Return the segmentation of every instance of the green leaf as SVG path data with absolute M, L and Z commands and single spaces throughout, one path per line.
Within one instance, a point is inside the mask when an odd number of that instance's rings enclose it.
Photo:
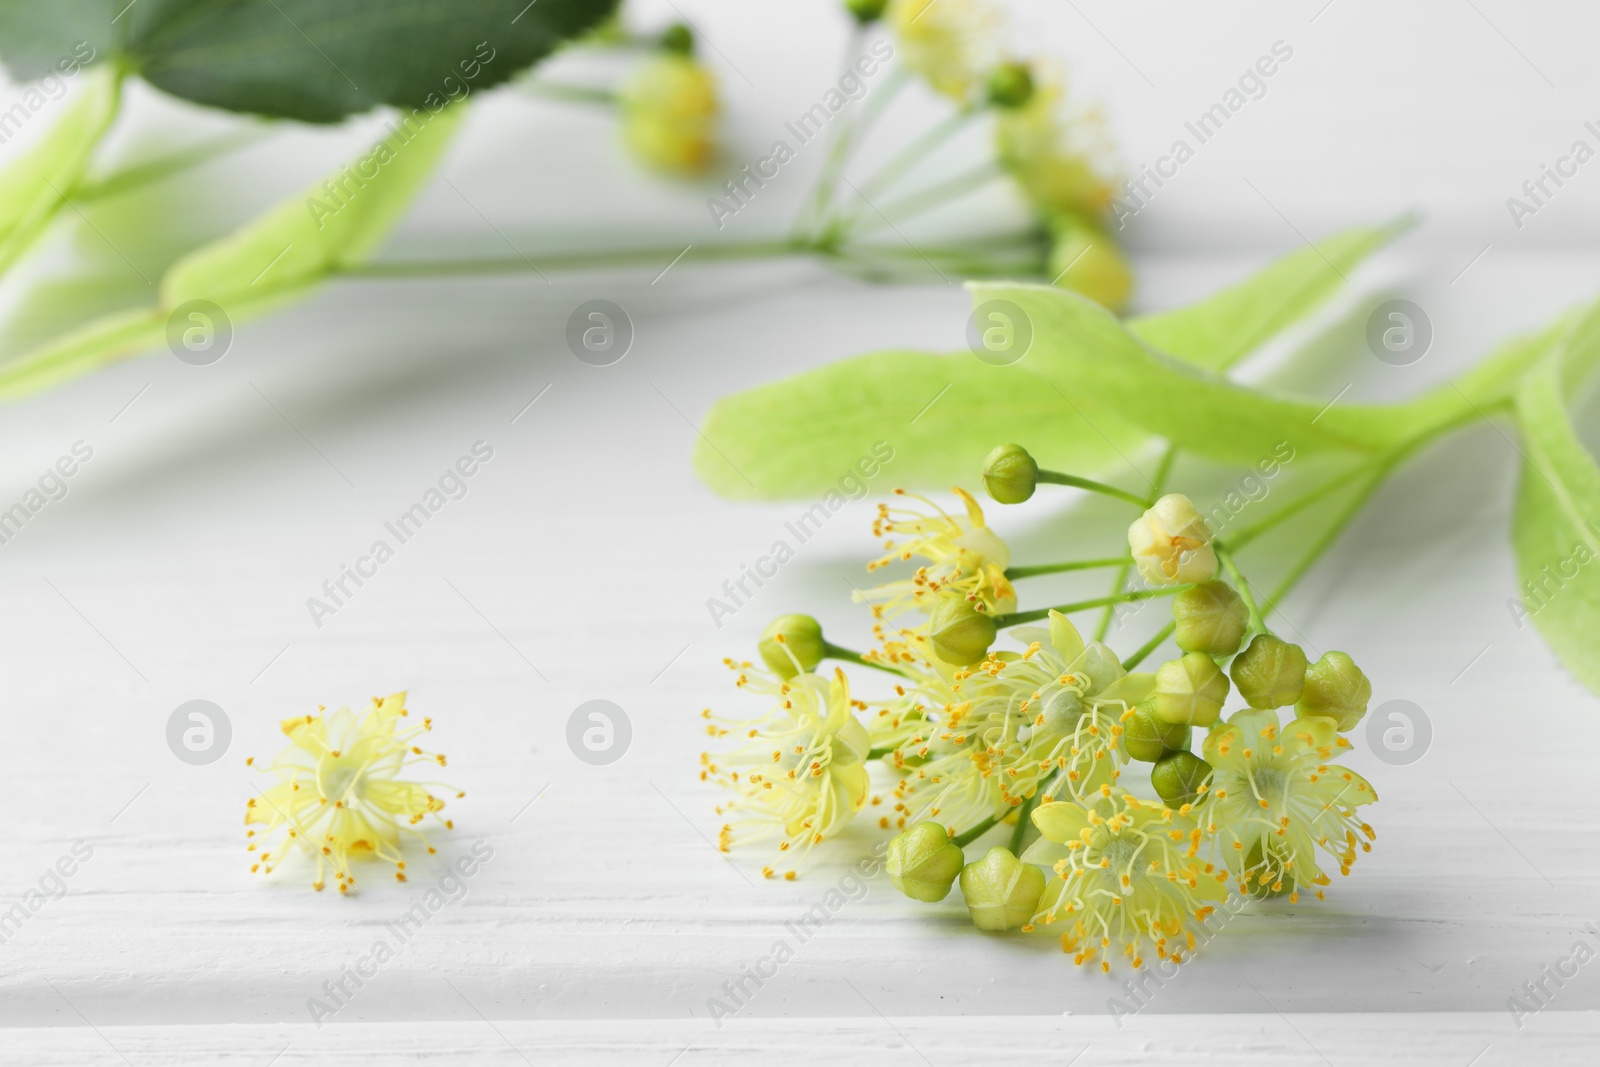
M 120 313 L 92 323 L 0 367 L 0 397 L 29 393 L 158 344 L 166 335 L 168 317 L 191 300 L 214 303 L 233 325 L 302 295 L 341 269 L 364 262 L 400 218 L 433 171 L 467 109 L 460 104 L 446 109 L 406 138 L 397 132 L 353 166 L 340 168 L 329 180 L 286 200 L 241 229 L 176 261 L 162 279 L 158 307 L 147 311 Z M 344 183 L 342 194 L 329 193 L 333 179 Z
M 65 113 L 39 141 L 0 174 L 0 273 L 8 269 L 32 244 L 67 200 L 85 173 L 90 156 L 117 114 L 120 98 L 120 79 L 114 70 L 97 71 Z M 5 124 L 15 110 L 0 117 L 0 127 L 13 128 Z
M 1345 284 L 1346 275 L 1378 249 L 1411 226 L 1409 217 L 1384 226 L 1354 228 L 1281 257 L 1247 279 L 1186 307 L 1127 320 L 1128 329 L 1151 346 L 1192 364 L 1214 370 L 1225 370 L 1306 314 Z
M 1565 379 L 1572 366 L 1589 367 L 1600 348 L 1600 303 L 1573 323 L 1564 341 L 1548 361 L 1526 377 L 1514 398 L 1524 444 L 1524 461 L 1511 532 L 1523 589 L 1509 605 L 1519 626 L 1529 617 L 1569 670 L 1592 691 L 1600 693 L 1600 547 L 1600 468 L 1578 439 L 1564 403 Z
M 505 82 L 570 39 L 598 25 L 612 14 L 618 0 L 542 0 L 528 5 L 508 0 L 145 0 L 130 5 L 124 0 L 0 0 L 0 51 L 17 77 L 30 78 L 48 69 L 54 57 L 69 55 L 81 40 L 105 55 L 115 50 L 148 82 L 174 95 L 209 106 L 313 122 L 333 122 L 380 105 L 433 110 L 455 98 Z
M 1377 454 L 1404 441 L 1407 427 L 1389 414 L 1389 409 L 1291 400 L 1253 390 L 1154 350 L 1139 341 L 1107 310 L 1077 295 L 1048 285 L 975 282 L 968 284 L 976 304 L 1003 300 L 1016 306 L 1031 324 L 1033 340 L 1021 363 L 1062 390 L 1124 421 L 1163 437 L 1181 449 L 1226 463 L 1254 464 L 1286 441 L 1301 453 L 1336 451 Z

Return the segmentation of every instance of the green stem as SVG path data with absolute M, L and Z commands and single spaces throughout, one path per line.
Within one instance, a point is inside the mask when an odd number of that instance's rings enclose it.
M 812 222 L 823 217 L 832 199 L 839 177 L 850 154 L 858 115 L 849 114 L 840 124 L 830 129 L 827 155 L 817 181 L 795 220 L 791 236 L 798 238 L 808 235 Z M 853 57 L 859 53 L 864 40 L 865 28 L 858 25 L 853 27 L 848 38 L 842 67 L 848 67 Z
M 1176 446 L 1169 446 L 1163 454 L 1154 479 L 1151 483 L 1151 494 L 1147 501 L 1152 507 L 1162 494 L 1163 489 L 1176 459 L 1177 451 Z M 1102 615 L 1093 638 L 1098 641 L 1104 641 L 1115 615 L 1115 605 L 1108 605 Z M 1124 588 L 1133 565 L 1131 558 L 1116 572 L 1111 590 L 1113 594 L 1120 593 Z
M 1241 573 L 1230 550 L 1219 542 L 1213 542 L 1213 550 L 1224 571 L 1228 575 L 1248 610 L 1249 618 L 1249 629 L 1246 634 L 1269 632 L 1264 617 L 1256 601 L 1248 582 Z
M 1004 171 L 997 163 L 988 162 L 953 178 L 894 201 L 882 209 L 882 217 L 869 220 L 857 227 L 856 234 L 870 233 L 892 224 L 906 221 L 973 192 L 1003 175 Z
M 1397 459 L 1380 467 L 1369 482 L 1362 487 L 1319 538 L 1282 579 L 1277 587 L 1269 596 L 1264 607 L 1264 614 L 1270 614 L 1371 498 L 1386 479 Z
M 664 269 L 680 254 L 686 260 L 706 261 L 816 254 L 816 249 L 805 242 L 781 241 L 763 241 L 692 246 L 687 254 L 682 246 L 580 253 L 532 258 L 513 258 L 442 261 L 395 261 L 346 265 L 336 268 L 336 272 L 347 276 L 371 278 L 415 278 L 460 277 L 489 274 L 506 274 L 632 266 L 653 266 Z
M 968 106 L 930 128 L 904 148 L 881 169 L 856 188 L 857 195 L 873 210 L 877 210 L 872 204 L 873 197 L 893 186 L 910 169 L 958 133 L 983 110 L 975 106 Z M 858 208 L 843 220 L 837 217 L 829 224 L 829 230 L 836 233 L 851 230 L 864 212 Z
M 1021 855 L 1023 841 L 1030 824 L 1030 816 L 1040 799 L 1042 791 L 1042 785 L 1035 790 L 1033 795 L 1025 799 L 1023 803 L 1017 811 L 1017 819 L 1009 843 L 1009 849 L 1013 855 Z
M 1038 482 L 1069 486 L 1083 489 L 1124 500 L 1137 506 L 1142 510 L 1152 505 L 1146 499 L 1130 492 L 1093 480 L 1063 473 L 1045 470 L 1038 470 L 1037 475 Z
M 73 191 L 71 198 L 80 204 L 115 197 L 164 180 L 188 170 L 214 162 L 231 153 L 258 143 L 267 136 L 267 132 L 257 128 L 232 131 L 115 171 L 102 178 L 82 181 Z
M 1002 820 L 1003 817 L 991 817 L 984 820 L 965 832 L 954 837 L 951 842 L 962 848 L 976 840 Z
M 531 80 L 524 83 L 525 87 L 534 94 L 550 100 L 607 106 L 615 106 L 619 99 L 618 94 L 611 90 L 565 83 L 540 80 Z
M 1173 596 L 1193 586 L 1185 584 L 1157 589 L 1128 592 L 1044 608 L 993 616 L 993 620 L 997 629 L 1022 624 L 1047 618 L 1052 611 L 1068 614 L 1091 608 L 1155 598 Z
M 1226 542 L 1236 550 L 1241 549 L 1254 540 L 1310 506 L 1327 499 L 1327 495 L 1382 465 L 1383 460 L 1376 463 L 1365 463 L 1316 487 L 1300 496 L 1280 510 L 1228 537 Z
M 823 645 L 824 657 L 880 670 L 903 677 L 900 672 L 892 667 L 865 658 L 859 653 L 825 641 Z
M 1043 575 L 1123 565 L 1129 563 L 1130 558 L 1125 556 L 1111 558 L 1073 561 L 1058 563 L 1011 567 L 1004 571 L 1006 578 L 1013 580 Z
M 1130 672 L 1159 647 L 1175 630 L 1176 625 L 1175 621 L 1170 621 L 1142 646 L 1122 662 L 1123 669 Z

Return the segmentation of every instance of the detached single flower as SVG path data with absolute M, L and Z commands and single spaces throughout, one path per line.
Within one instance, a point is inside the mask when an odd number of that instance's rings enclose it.
M 373 700 L 361 717 L 346 708 L 285 719 L 281 727 L 291 742 L 263 770 L 280 781 L 247 801 L 246 825 L 265 824 L 261 830 L 248 829 L 250 851 L 258 853 L 252 872 L 270 873 L 295 849 L 315 859 L 316 873 L 312 888 L 324 889 L 326 869 L 332 869 L 341 893 L 355 886 L 352 861 L 380 859 L 394 864 L 396 880 L 406 881 L 403 847 L 409 837 L 433 853 L 435 849 L 416 825 L 444 808 L 446 803 L 429 790 L 439 783 L 414 781 L 400 776 L 413 765 L 445 766 L 445 756 L 425 751 L 413 741 L 432 728 L 431 718 L 403 730 L 401 720 L 409 716 L 404 692 Z M 440 818 L 447 830 L 454 824 Z

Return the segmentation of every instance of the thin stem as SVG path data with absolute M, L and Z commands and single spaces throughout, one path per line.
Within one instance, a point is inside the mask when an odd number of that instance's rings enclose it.
M 678 256 L 704 261 L 815 254 L 816 248 L 787 240 L 696 246 L 687 255 L 681 246 L 548 256 L 532 259 L 527 257 L 498 259 L 429 261 L 396 261 L 346 265 L 335 269 L 346 276 L 377 278 L 422 278 L 524 273 L 629 266 L 667 267 Z
M 1231 551 L 1219 542 L 1213 542 L 1213 549 L 1218 560 L 1231 580 L 1248 610 L 1249 618 L 1249 633 L 1269 633 L 1264 618 L 1247 581 L 1239 570 Z
M 975 106 L 968 106 L 928 129 L 903 149 L 882 168 L 855 190 L 859 198 L 876 211 L 873 198 L 894 185 L 910 169 L 958 133 L 983 110 Z M 858 208 L 847 217 L 841 218 L 836 215 L 827 229 L 835 234 L 853 229 L 863 212 Z
M 1270 614 L 1369 500 L 1386 479 L 1397 459 L 1381 466 L 1368 483 L 1362 487 L 1321 536 L 1291 569 L 1268 598 L 1264 606 L 1264 612 Z
M 850 153 L 857 116 L 851 114 L 829 131 L 828 153 L 816 183 L 795 220 L 792 236 L 799 237 L 807 234 L 813 221 L 822 217 L 831 201 L 839 176 Z M 842 67 L 848 67 L 852 57 L 858 54 L 864 41 L 865 28 L 859 24 L 853 27 L 848 37 Z
M 1193 586 L 1185 584 L 1157 589 L 1128 592 L 1044 608 L 993 616 L 993 620 L 997 628 L 1003 628 L 1047 618 L 1052 611 L 1069 614 L 1090 608 L 1155 598 L 1173 596 Z
M 919 192 L 910 194 L 892 202 L 881 210 L 881 217 L 863 223 L 855 230 L 857 234 L 871 233 L 890 225 L 905 221 L 939 207 L 979 189 L 1003 175 L 1004 171 L 997 163 L 990 161 L 946 181 L 938 183 Z
M 1033 795 L 1025 799 L 1023 803 L 1017 811 L 1017 819 L 1009 843 L 1009 851 L 1014 855 L 1020 855 L 1024 838 L 1030 823 L 1030 814 L 1039 801 L 1043 787 L 1036 789 Z
M 987 818 L 967 831 L 954 837 L 951 841 L 958 846 L 963 848 L 977 839 L 1000 822 L 1003 816 Z
M 1122 662 L 1123 669 L 1130 672 L 1159 647 L 1175 630 L 1176 625 L 1175 621 L 1170 621 L 1142 646 Z
M 1130 563 L 1130 557 L 1121 556 L 1109 558 L 1012 567 L 1005 570 L 1005 576 L 1011 580 L 1043 575 L 1116 566 Z
M 865 658 L 859 653 L 825 641 L 823 645 L 824 657 L 830 658 L 895 674 L 902 677 L 901 672 L 891 667 Z
M 1176 446 L 1169 446 L 1163 454 L 1154 479 L 1151 483 L 1151 494 L 1147 502 L 1152 507 L 1162 494 L 1163 488 L 1169 476 L 1177 455 Z M 1115 605 L 1108 605 L 1102 615 L 1093 638 L 1098 641 L 1104 641 L 1115 615 Z M 1124 588 L 1133 565 L 1131 558 L 1116 572 L 1111 590 L 1113 594 L 1121 592 Z
M 615 106 L 619 98 L 617 93 L 611 90 L 544 80 L 531 80 L 524 83 L 525 87 L 534 94 L 544 98 L 558 101 L 607 106 Z
M 106 199 L 124 194 L 220 159 L 227 155 L 263 141 L 270 131 L 254 128 L 229 132 L 116 171 L 100 179 L 86 180 L 73 189 L 72 199 L 80 203 Z
M 1300 496 L 1280 510 L 1228 537 L 1228 544 L 1236 550 L 1241 549 L 1261 535 L 1271 530 L 1296 514 L 1325 499 L 1328 493 L 1336 490 L 1363 475 L 1369 473 L 1381 464 L 1365 463 L 1322 484 Z
M 1124 500 L 1138 506 L 1141 510 L 1150 506 L 1150 502 L 1144 498 L 1130 492 L 1093 480 L 1063 473 L 1045 470 L 1039 470 L 1036 477 L 1039 482 L 1069 486 L 1083 489 Z

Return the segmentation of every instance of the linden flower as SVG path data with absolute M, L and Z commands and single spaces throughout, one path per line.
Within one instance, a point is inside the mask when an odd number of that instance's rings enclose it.
M 725 661 L 738 675 L 738 687 L 776 698 L 768 714 L 753 720 L 716 719 L 707 708 L 708 733 L 715 738 L 740 733 L 748 742 L 714 762 L 709 753 L 702 753 L 702 779 L 713 779 L 738 795 L 716 809 L 719 814 L 736 811 L 744 815 L 723 826 L 718 843 L 722 850 L 777 835 L 781 852 L 808 853 L 813 846 L 838 833 L 865 804 L 870 780 L 863 762 L 869 751 L 867 732 L 853 713 L 867 705 L 851 700 L 846 676 L 838 669 L 830 680 L 800 670 L 788 681 L 753 669 L 750 663 Z M 771 878 L 773 871 L 769 866 L 762 872 Z
M 873 536 L 888 538 L 891 533 L 910 537 L 904 542 L 885 541 L 886 554 L 868 564 L 869 572 L 920 556 L 929 561 L 909 579 L 887 583 L 853 596 L 856 601 L 878 601 L 872 609 L 876 618 L 891 618 L 914 608 L 930 614 L 941 597 L 958 594 L 991 614 L 1006 614 L 1016 609 L 1016 593 L 1005 572 L 1011 560 L 1008 545 L 986 525 L 982 509 L 970 493 L 960 488 L 952 489 L 965 506 L 965 517 L 954 518 L 925 497 L 909 495 L 902 489 L 893 490 L 897 496 L 909 496 L 927 505 L 935 514 L 881 505 L 873 526 Z
M 1001 14 L 998 8 L 985 0 L 891 0 L 884 17 L 899 41 L 901 54 L 909 67 L 925 79 L 933 89 L 962 103 L 969 101 L 999 59 Z
M 663 52 L 649 57 L 619 90 L 624 144 L 645 164 L 664 173 L 692 176 L 702 173 L 710 163 L 714 149 L 719 107 L 713 73 L 691 56 Z
M 358 716 L 348 708 L 285 719 L 281 728 L 292 742 L 262 770 L 276 775 L 280 781 L 247 801 L 246 824 L 265 823 L 263 830 L 248 830 L 250 852 L 261 851 L 251 871 L 272 872 L 294 846 L 315 857 L 317 868 L 313 889 L 323 890 L 325 868 L 331 866 L 342 894 L 355 884 L 350 861 L 379 858 L 395 864 L 397 881 L 406 881 L 402 835 L 417 837 L 432 854 L 435 850 L 415 825 L 446 806 L 428 787 L 436 784 L 401 779 L 404 768 L 419 763 L 446 765 L 445 755 L 426 752 L 412 740 L 433 727 L 430 718 L 408 729 L 399 729 L 401 719 L 409 716 L 403 692 L 372 700 L 364 716 Z M 440 819 L 448 830 L 454 824 Z
M 1093 220 L 1102 217 L 1113 199 L 1113 181 L 1108 162 L 1115 150 L 1103 116 L 1097 107 L 1069 112 L 1065 106 L 1066 88 L 1060 69 L 1048 64 L 1033 64 L 1033 92 L 1021 106 L 996 110 L 996 147 L 999 160 L 1037 210 L 1048 216 L 1071 215 Z
M 1203 902 L 1225 900 L 1226 873 L 1196 858 L 1201 833 L 1192 821 L 1157 803 L 1144 802 L 1123 791 L 1105 785 L 1090 802 L 1043 802 L 1033 813 L 1033 821 L 1043 836 L 1024 852 L 1023 860 L 1053 869 L 1058 877 L 1048 882 L 1033 923 L 1070 922 L 1071 928 L 1062 935 L 1062 946 L 1080 967 L 1100 957 L 1101 970 L 1108 973 L 1113 944 L 1138 968 L 1143 966 L 1147 942 L 1159 958 L 1180 962 L 1195 946 L 1194 927 L 1212 914 L 1214 907 Z
M 1160 499 L 1130 526 L 1128 538 L 1133 557 L 1142 576 L 1152 585 L 1166 585 L 1196 583 L 1210 580 L 1216 574 L 1217 562 L 1211 543 L 1213 535 L 1210 528 L 1188 497 L 1181 494 L 1168 494 Z
M 1258 895 L 1288 893 L 1291 902 L 1298 902 L 1300 885 L 1317 886 L 1314 895 L 1321 900 L 1329 878 L 1318 866 L 1316 852 L 1319 847 L 1337 860 L 1341 874 L 1348 874 L 1360 850 L 1369 852 L 1376 832 L 1356 816 L 1355 809 L 1378 799 L 1369 782 L 1354 772 L 1328 762 L 1336 751 L 1350 747 L 1330 719 L 1294 719 L 1286 729 L 1280 726 L 1277 710 L 1248 709 L 1237 713 L 1209 732 L 1202 751 L 1213 769 L 1209 795 L 1200 810 L 1207 832 L 1214 832 L 1224 861 L 1240 882 L 1241 889 Z

